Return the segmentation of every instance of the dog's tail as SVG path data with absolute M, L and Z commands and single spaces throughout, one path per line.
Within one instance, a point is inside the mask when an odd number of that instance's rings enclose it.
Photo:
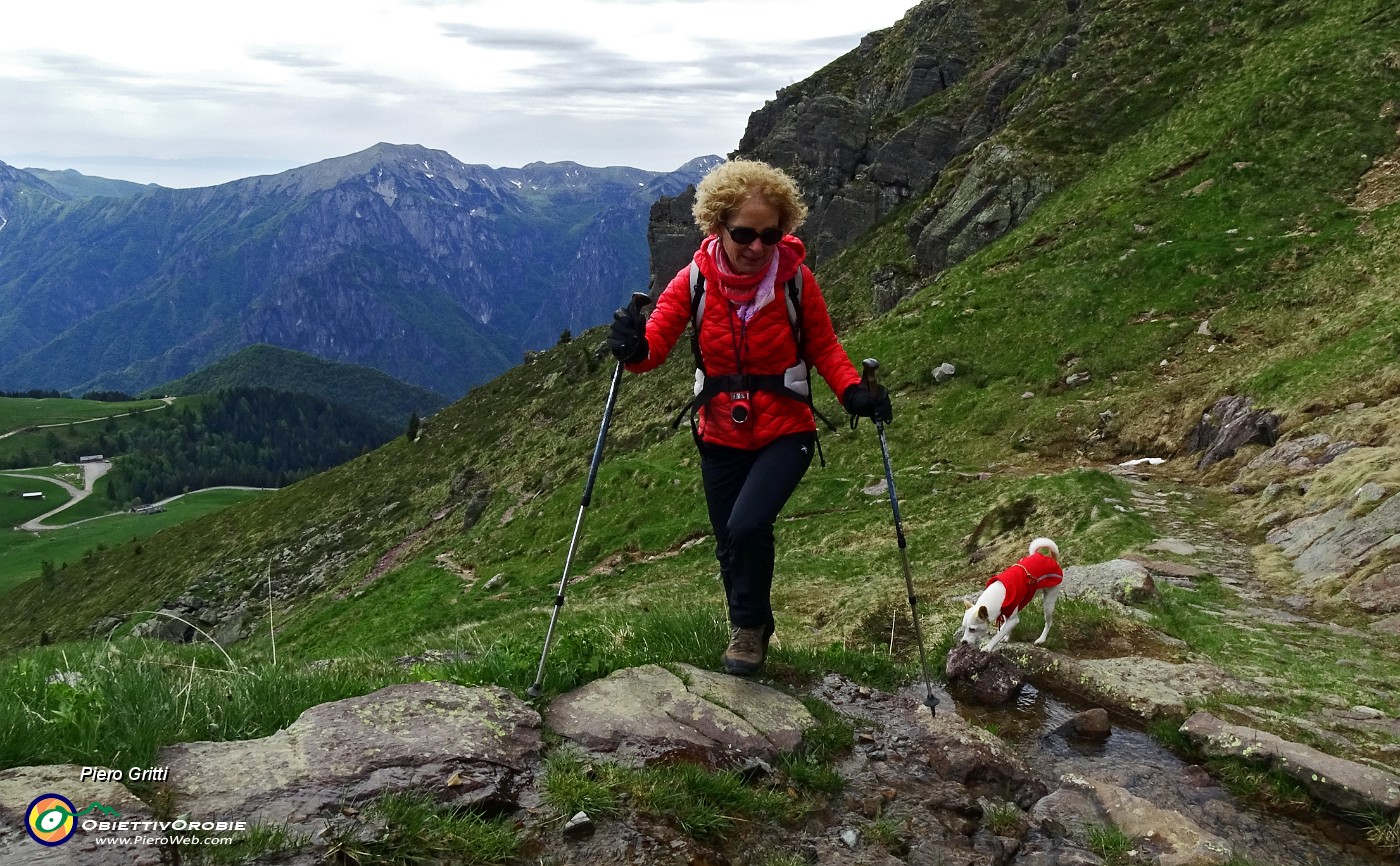
M 1048 549 L 1048 555 L 1053 559 L 1058 560 L 1059 554 L 1059 550 L 1057 544 L 1051 539 L 1044 537 L 1037 537 L 1029 544 L 1028 554 L 1034 554 L 1043 549 Z

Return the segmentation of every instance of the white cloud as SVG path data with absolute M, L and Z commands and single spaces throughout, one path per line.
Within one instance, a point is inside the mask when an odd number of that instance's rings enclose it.
M 787 0 L 572 0 L 546 3 L 523 0 L 241 0 L 237 3 L 73 0 L 58 7 L 10 9 L 0 38 L 0 159 L 13 165 L 61 169 L 174 186 L 202 185 L 281 170 L 363 149 L 379 141 L 415 143 L 447 151 L 464 162 L 516 166 L 538 160 L 669 169 L 704 153 L 726 153 L 736 146 L 751 113 L 777 92 L 853 48 L 866 32 L 894 24 L 914 0 L 868 0 L 858 4 Z

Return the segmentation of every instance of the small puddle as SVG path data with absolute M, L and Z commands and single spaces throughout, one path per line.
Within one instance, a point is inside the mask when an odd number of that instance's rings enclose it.
M 1106 781 L 1164 808 L 1186 815 L 1203 828 L 1231 842 L 1237 857 L 1254 866 L 1394 866 L 1396 859 L 1365 843 L 1363 832 L 1342 820 L 1321 813 L 1306 821 L 1264 811 L 1236 798 L 1198 767 L 1185 762 L 1155 741 L 1145 730 L 1117 717 L 1112 718 L 1113 733 L 1104 742 L 1092 742 L 1058 732 L 1075 714 L 1094 707 L 1026 685 L 1011 705 L 989 708 L 953 695 L 957 713 L 969 723 L 989 729 L 1014 748 L 1052 786 L 1063 775 L 1072 774 Z

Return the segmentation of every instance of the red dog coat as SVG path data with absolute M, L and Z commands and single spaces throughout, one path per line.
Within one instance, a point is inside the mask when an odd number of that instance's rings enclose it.
M 1007 618 L 1027 606 L 1038 589 L 1059 585 L 1063 580 L 1063 575 L 1057 561 L 1045 554 L 1035 553 L 1022 558 L 1015 564 L 987 581 L 987 587 L 999 580 L 1006 587 L 1006 594 L 997 623 L 999 625 Z

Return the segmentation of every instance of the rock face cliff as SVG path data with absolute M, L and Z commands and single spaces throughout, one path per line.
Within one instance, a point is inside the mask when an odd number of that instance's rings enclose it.
M 625 290 L 645 287 L 644 223 L 653 200 L 697 180 L 715 159 L 699 159 L 671 173 L 559 163 L 500 169 L 464 164 L 440 150 L 381 144 L 362 152 L 277 174 L 200 189 L 153 189 L 128 197 L 73 197 L 20 170 L 0 165 L 0 210 L 6 242 L 0 252 L 0 379 L 15 387 L 140 389 L 188 373 L 249 344 L 266 343 L 376 368 L 402 379 L 456 396 L 519 361 L 521 351 L 553 345 L 564 329 L 579 330 L 601 323 Z
M 1077 2 L 1019 4 L 1013 10 L 988 3 L 972 4 L 930 0 L 916 6 L 895 26 L 869 34 L 858 47 L 810 77 L 784 89 L 754 113 L 733 157 L 760 159 L 785 168 L 798 181 L 812 211 L 801 232 L 814 264 L 859 241 L 868 231 L 887 220 L 898 220 L 914 254 L 903 268 L 871 274 L 877 309 L 892 306 L 911 282 L 950 267 L 1018 225 L 1054 187 L 1049 175 L 1027 163 L 1013 145 L 987 140 L 1019 112 L 1034 110 L 1036 76 L 1061 68 L 1078 45 L 1085 18 Z M 654 276 L 674 274 L 698 237 L 688 217 L 693 191 L 653 208 L 651 234 Z

